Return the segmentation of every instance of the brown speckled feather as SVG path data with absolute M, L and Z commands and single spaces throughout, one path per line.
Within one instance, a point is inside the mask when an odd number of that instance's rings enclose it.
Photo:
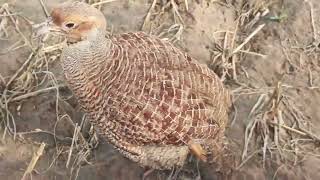
M 62 56 L 62 63 L 67 80 L 83 108 L 90 116 L 92 121 L 106 138 L 126 156 L 142 165 L 157 168 L 169 168 L 173 166 L 182 164 L 188 151 L 186 147 L 190 141 L 195 141 L 205 145 L 209 141 L 215 140 L 219 141 L 223 135 L 227 118 L 227 112 L 230 105 L 229 94 L 215 73 L 205 66 L 200 64 L 188 55 L 171 44 L 156 37 L 148 35 L 142 32 L 108 36 L 101 33 L 100 37 L 90 41 L 83 41 L 64 49 Z M 148 153 L 157 153 L 157 146 L 160 153 L 169 154 L 176 150 L 185 153 L 179 157 L 179 162 L 154 164 L 153 162 L 144 162 Z M 166 161 L 171 161 L 168 157 Z

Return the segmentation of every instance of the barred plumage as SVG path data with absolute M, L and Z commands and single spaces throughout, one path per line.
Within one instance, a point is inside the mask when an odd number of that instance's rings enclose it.
M 105 20 L 97 18 L 94 20 L 87 18 L 98 14 L 97 10 L 84 3 L 75 3 L 83 8 L 74 12 L 67 11 L 69 7 L 74 9 L 74 3 L 65 3 L 56 8 L 51 15 L 56 26 L 61 26 L 72 17 L 72 21 L 78 25 L 77 34 L 70 35 L 73 43 L 63 49 L 61 60 L 65 75 L 70 87 L 78 99 L 81 106 L 89 116 L 95 126 L 107 140 L 115 146 L 125 156 L 143 166 L 148 166 L 159 169 L 167 169 L 176 166 L 182 166 L 190 150 L 200 157 L 203 149 L 211 144 L 219 144 L 222 140 L 226 123 L 228 118 L 227 114 L 230 103 L 229 94 L 216 74 L 206 66 L 200 64 L 194 59 L 168 42 L 142 32 L 113 35 L 107 35 L 104 30 Z M 80 27 L 84 24 L 95 24 L 89 28 Z M 74 31 L 65 31 L 67 36 Z M 79 38 L 73 38 L 79 34 Z M 87 12 L 81 14 L 82 10 Z

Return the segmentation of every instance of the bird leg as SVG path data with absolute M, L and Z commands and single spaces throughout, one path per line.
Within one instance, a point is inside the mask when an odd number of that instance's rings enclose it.
M 189 144 L 189 147 L 192 153 L 198 158 L 205 162 L 207 161 L 207 153 L 200 144 L 193 141 L 192 140 Z
M 148 176 L 156 169 L 150 168 L 152 169 L 148 169 L 143 173 L 142 180 L 146 180 L 147 176 Z
M 99 144 L 99 139 L 97 133 L 94 128 L 95 127 L 91 126 L 89 131 L 89 135 L 90 135 L 88 143 L 89 143 L 89 144 L 92 148 L 93 149 L 97 148 L 97 147 Z

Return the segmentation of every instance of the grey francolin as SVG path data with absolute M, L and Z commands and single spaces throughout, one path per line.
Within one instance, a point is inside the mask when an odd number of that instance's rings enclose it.
M 102 136 L 125 156 L 145 167 L 150 167 L 156 169 L 167 169 L 183 166 L 189 152 L 202 160 L 206 160 L 207 153 L 214 153 L 221 146 L 228 117 L 228 109 L 230 105 L 229 94 L 218 77 L 214 72 L 168 42 L 142 32 L 108 35 L 106 31 L 106 20 L 103 14 L 95 8 L 87 4 L 79 2 L 66 2 L 53 9 L 51 16 L 40 28 L 39 32 L 57 32 L 66 36 L 69 42 L 62 52 L 61 61 L 64 73 L 69 86 L 77 98 L 80 104 Z

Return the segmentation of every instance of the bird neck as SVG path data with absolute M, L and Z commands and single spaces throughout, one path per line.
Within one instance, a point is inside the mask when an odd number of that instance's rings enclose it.
M 65 48 L 63 49 L 62 53 L 64 58 L 62 58 L 62 65 L 65 72 L 73 71 L 77 71 L 86 69 L 87 70 L 94 67 L 92 64 L 99 64 L 104 61 L 107 54 L 109 54 L 110 50 L 112 44 L 110 39 L 106 38 L 106 34 L 102 31 L 97 31 L 89 34 L 86 39 L 83 40 L 76 43 L 70 44 Z
M 107 40 L 105 31 L 95 28 L 88 32 L 86 35 L 82 37 L 81 41 L 75 43 L 69 44 L 68 48 L 70 49 L 77 50 L 84 52 L 101 53 L 105 53 L 110 50 L 109 49 L 111 42 L 112 41 L 108 39 Z
M 82 38 L 82 40 L 93 41 L 95 41 L 101 39 L 103 37 L 105 37 L 105 31 L 101 29 L 97 28 L 92 28 L 91 30 L 86 33 L 85 34 Z

